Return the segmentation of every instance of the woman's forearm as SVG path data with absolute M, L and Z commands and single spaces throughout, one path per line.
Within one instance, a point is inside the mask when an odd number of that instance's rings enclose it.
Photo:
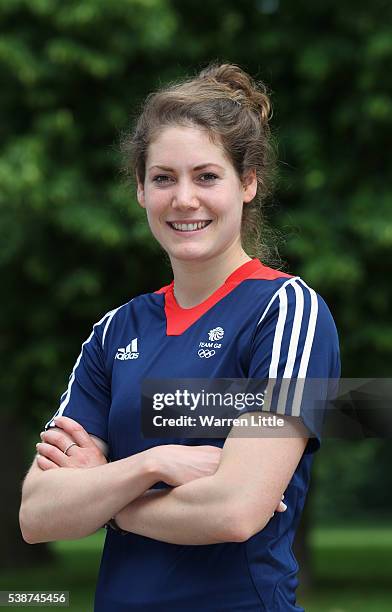
M 227 487 L 220 486 L 218 476 L 214 475 L 198 479 L 170 490 L 149 491 L 128 505 L 117 513 L 115 518 L 119 526 L 124 530 L 165 542 L 184 545 L 199 545 L 212 544 L 231 541 L 243 541 L 243 528 L 241 524 L 240 513 L 236 511 L 232 495 L 227 491 Z
M 88 469 L 78 468 L 62 468 L 42 471 L 35 464 L 24 481 L 20 514 L 20 525 L 24 539 L 30 543 L 44 542 L 61 539 L 77 539 L 91 534 L 101 527 L 122 508 L 150 488 L 159 478 L 156 473 L 154 463 L 149 460 L 148 450 L 136 455 L 117 461 Z

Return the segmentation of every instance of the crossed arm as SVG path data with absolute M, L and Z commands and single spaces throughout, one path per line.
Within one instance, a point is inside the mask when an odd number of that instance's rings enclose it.
M 208 544 L 232 541 L 244 541 L 263 528 L 270 519 L 300 460 L 308 439 L 302 436 L 295 419 L 288 426 L 288 438 L 239 438 L 235 427 L 225 442 L 218 467 L 212 475 L 197 478 L 168 490 L 148 490 L 152 485 L 163 479 L 156 465 L 140 463 L 142 453 L 126 459 L 84 470 L 72 467 L 68 470 L 47 470 L 40 478 L 46 475 L 45 492 L 40 491 L 40 504 L 29 503 L 29 497 L 38 499 L 38 465 L 34 465 L 35 477 L 26 478 L 21 510 L 21 525 L 27 535 L 26 540 L 31 542 L 82 537 L 95 531 L 114 514 L 121 529 L 159 540 L 177 544 Z M 35 527 L 28 527 L 29 516 L 33 507 Z M 53 513 L 63 511 L 62 520 L 53 521 Z M 97 486 L 107 494 L 97 496 Z M 48 526 L 44 532 L 40 526 L 46 520 Z M 62 491 L 62 504 L 55 497 Z M 77 505 L 80 512 L 74 512 Z M 68 496 L 63 495 L 68 488 Z
M 229 541 L 244 541 L 265 527 L 269 521 L 291 479 L 305 449 L 307 438 L 301 437 L 302 428 L 293 420 L 286 425 L 289 438 L 239 438 L 237 428 L 233 429 L 224 446 L 219 467 L 214 475 L 198 479 L 168 491 L 150 491 L 135 500 L 116 515 L 116 522 L 124 530 L 166 542 L 180 544 L 208 544 Z

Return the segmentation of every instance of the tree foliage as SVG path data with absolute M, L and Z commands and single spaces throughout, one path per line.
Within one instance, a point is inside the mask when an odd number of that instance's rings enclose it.
M 110 3 L 103 0 L 0 0 L 0 12 L 4 34 L 0 42 L 1 109 L 0 208 L 0 265 L 3 279 L 2 330 L 1 340 L 3 408 L 40 427 L 57 406 L 57 398 L 67 382 L 67 375 L 93 323 L 107 311 L 142 292 L 155 290 L 171 278 L 165 258 L 151 237 L 134 195 L 120 175 L 117 145 L 120 132 L 126 129 L 141 107 L 145 95 L 161 83 L 196 71 L 214 58 L 236 62 L 272 87 L 274 108 L 273 129 L 279 145 L 280 178 L 270 214 L 272 222 L 287 236 L 283 249 L 289 272 L 299 274 L 326 299 L 336 320 L 341 340 L 344 376 L 388 376 L 392 344 L 392 329 L 390 324 L 392 220 L 392 189 L 388 180 L 391 161 L 388 154 L 392 123 L 391 80 L 389 69 L 392 60 L 391 3 L 381 0 L 312 3 L 271 0 L 212 0 L 206 8 L 194 0 L 119 0 Z

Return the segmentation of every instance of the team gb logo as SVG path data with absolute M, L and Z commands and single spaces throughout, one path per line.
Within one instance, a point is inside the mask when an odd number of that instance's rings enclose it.
M 208 333 L 209 342 L 199 342 L 199 349 L 197 354 L 201 358 L 209 358 L 216 354 L 216 349 L 219 349 L 223 346 L 218 341 L 222 339 L 224 335 L 224 331 L 222 327 L 218 326 L 218 327 L 211 329 Z
M 222 327 L 216 327 L 208 332 L 208 336 L 210 341 L 217 341 L 222 339 L 224 335 L 224 331 Z

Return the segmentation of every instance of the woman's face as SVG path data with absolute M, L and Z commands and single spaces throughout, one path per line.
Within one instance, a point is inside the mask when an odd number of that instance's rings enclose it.
M 150 145 L 146 161 L 146 172 L 144 185 L 138 183 L 137 197 L 141 206 L 145 208 L 151 231 L 171 259 L 186 260 L 207 260 L 232 248 L 242 250 L 240 236 L 243 203 L 251 201 L 256 194 L 257 184 L 255 173 L 250 173 L 246 188 L 242 185 L 231 163 L 226 157 L 222 148 L 211 142 L 206 132 L 196 127 L 173 126 L 165 128 Z

